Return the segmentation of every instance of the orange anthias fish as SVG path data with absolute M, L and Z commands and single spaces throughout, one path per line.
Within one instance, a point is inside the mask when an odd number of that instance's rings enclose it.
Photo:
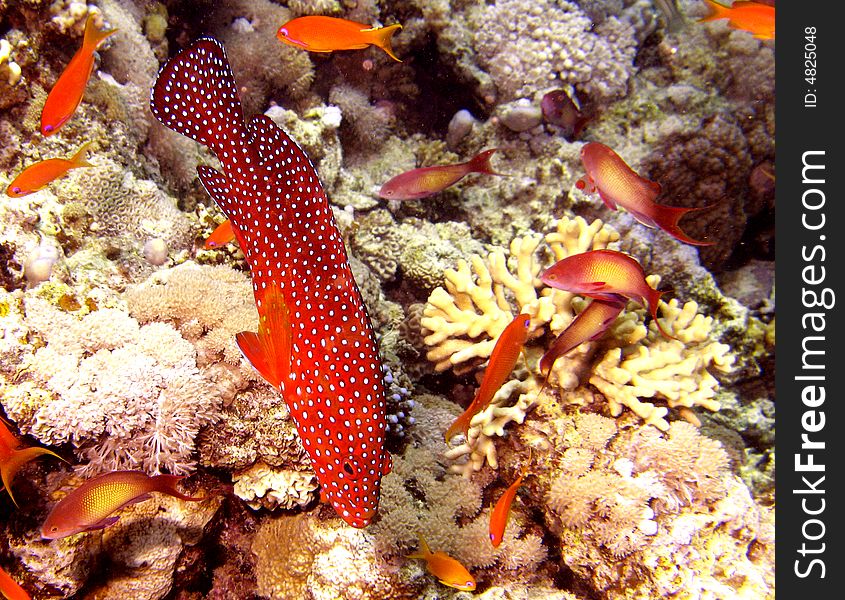
M 91 142 L 86 142 L 71 159 L 56 158 L 46 159 L 29 166 L 16 177 L 9 185 L 6 190 L 6 194 L 11 197 L 21 197 L 32 193 L 44 188 L 53 181 L 65 175 L 69 170 L 82 167 L 90 167 L 95 166 L 87 161 L 87 153 Z
M 248 263 L 259 320 L 258 332 L 240 332 L 235 339 L 246 358 L 267 381 L 282 394 L 321 486 L 321 493 L 348 524 L 364 528 L 377 512 L 382 477 L 390 468 L 390 455 L 385 448 L 386 402 L 383 370 L 375 335 L 362 296 L 354 280 L 344 243 L 317 173 L 304 151 L 268 117 L 259 115 L 245 121 L 236 83 L 222 44 L 212 38 L 200 38 L 172 58 L 159 73 L 150 102 L 153 115 L 166 126 L 208 147 L 220 159 L 223 173 L 205 165 L 198 168 L 201 183 L 232 224 L 235 237 Z
M 102 529 L 111 525 L 119 520 L 119 516 L 111 516 L 114 512 L 128 505 L 149 499 L 151 492 L 161 492 L 188 501 L 201 501 L 205 498 L 187 496 L 177 489 L 176 483 L 185 476 L 165 475 L 150 476 L 141 471 L 114 471 L 90 479 L 63 498 L 55 505 L 42 526 L 41 531 L 43 539 L 58 539 L 82 532 Z
M 220 223 L 204 242 L 203 249 L 210 249 L 219 247 L 235 241 L 236 237 L 230 220 L 228 219 Z
M 775 38 L 775 7 L 770 5 L 757 2 L 740 0 L 733 2 L 732 7 L 727 7 L 711 0 L 705 0 L 711 12 L 708 16 L 700 19 L 701 23 L 723 19 L 729 19 L 729 26 L 734 29 L 747 31 L 753 34 L 755 38 L 766 40 Z
M 616 210 L 617 205 L 623 207 L 638 221 L 648 227 L 658 227 L 681 242 L 699 246 L 712 245 L 713 242 L 703 242 L 690 238 L 680 229 L 678 222 L 685 214 L 695 211 L 705 210 L 711 207 L 688 208 L 667 206 L 655 203 L 655 199 L 660 195 L 661 187 L 658 183 L 641 177 L 631 169 L 619 155 L 606 145 L 596 142 L 591 142 L 584 145 L 581 150 L 581 160 L 587 175 L 576 182 L 576 187 L 590 193 L 597 191 L 606 206 L 612 210 Z
M 420 558 L 426 561 L 429 572 L 445 585 L 463 591 L 471 591 L 476 589 L 476 580 L 460 562 L 442 551 L 432 552 L 421 534 L 417 534 L 420 541 L 420 548 L 418 552 L 407 556 L 410 558 Z
M 616 294 L 616 299 L 612 300 L 593 299 L 589 306 L 576 316 L 563 332 L 558 336 L 539 361 L 539 368 L 542 373 L 548 373 L 557 359 L 566 354 L 584 342 L 597 339 L 603 334 L 621 312 L 626 304 L 626 299 L 622 296 Z
M 447 430 L 445 434 L 445 442 L 460 431 L 466 435 L 473 417 L 488 406 L 494 395 L 509 377 L 521 353 L 528 336 L 531 316 L 521 313 L 516 316 L 505 328 L 496 341 L 481 383 L 471 404 L 453 423 Z
M 402 62 L 393 52 L 391 44 L 391 36 L 403 27 L 398 24 L 382 27 L 370 27 L 369 25 L 344 19 L 325 16 L 302 16 L 289 21 L 280 27 L 277 33 L 277 38 L 287 44 L 315 52 L 330 52 L 338 50 L 346 50 L 363 49 L 370 45 L 379 47 L 395 60 Z
M 18 506 L 12 493 L 11 485 L 19 469 L 30 460 L 42 455 L 51 455 L 63 460 L 60 456 L 45 448 L 39 447 L 23 447 L 20 441 L 0 419 L 0 474 L 4 486 L 13 502 Z
M 382 185 L 378 193 L 380 197 L 390 200 L 406 200 L 423 198 L 435 194 L 452 185 L 468 174 L 475 172 L 496 175 L 502 175 L 494 171 L 490 163 L 490 158 L 497 149 L 493 148 L 480 153 L 469 161 L 457 164 L 436 166 L 413 169 L 395 176 Z
M 49 136 L 55 133 L 63 126 L 76 110 L 82 98 L 94 65 L 94 53 L 102 43 L 106 39 L 117 31 L 116 29 L 102 31 L 97 29 L 94 23 L 95 17 L 92 12 L 87 18 L 82 46 L 75 54 L 49 93 L 41 114 L 41 133 L 45 136 Z
M 559 261 L 544 271 L 540 277 L 541 281 L 551 287 L 611 302 L 617 301 L 617 294 L 638 301 L 648 308 L 659 330 L 667 337 L 675 339 L 663 329 L 657 317 L 657 308 L 660 297 L 665 293 L 650 287 L 646 281 L 644 272 L 638 261 L 625 253 L 611 250 L 595 250 L 570 256 Z
M 529 457 L 517 479 L 509 486 L 496 503 L 491 513 L 489 525 L 489 534 L 491 542 L 494 547 L 498 547 L 501 543 L 509 518 L 511 507 L 520 486 L 523 480 L 528 473 L 528 467 L 530 463 Z
M 31 596 L 21 587 L 19 583 L 15 580 L 4 570 L 0 567 L 0 593 L 6 600 L 31 600 Z

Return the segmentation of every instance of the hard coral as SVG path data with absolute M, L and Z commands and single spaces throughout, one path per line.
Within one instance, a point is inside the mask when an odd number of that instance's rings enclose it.
M 560 539 L 561 559 L 595 589 L 608 597 L 628 597 L 625 592 L 635 589 L 644 597 L 662 597 L 683 591 L 698 597 L 771 597 L 771 559 L 752 559 L 750 547 L 771 544 L 767 514 L 753 502 L 746 488 L 727 470 L 728 456 L 720 443 L 700 435 L 697 429 L 688 423 L 674 422 L 665 434 L 650 427 L 619 427 L 615 421 L 593 414 L 562 415 L 543 409 L 548 420 L 536 423 L 538 430 L 545 430 L 546 448 L 565 448 L 555 459 L 542 462 L 544 471 L 530 484 L 548 500 L 542 506 L 548 523 Z M 615 557 L 609 563 L 607 552 Z
M 585 304 L 572 293 L 543 287 L 537 276 L 543 265 L 583 251 L 608 247 L 618 239 L 617 232 L 597 220 L 590 224 L 580 218 L 559 220 L 557 230 L 545 236 L 530 235 L 512 240 L 510 261 L 501 249 L 492 251 L 485 260 L 476 255 L 471 257 L 472 271 L 466 261 L 459 261 L 457 270 L 446 270 L 446 288 L 436 288 L 430 296 L 420 325 L 431 332 L 424 340 L 432 348 L 427 355 L 440 371 L 451 367 L 457 372 L 468 372 L 489 356 L 499 334 L 518 311 L 532 315 L 531 326 L 535 339 L 547 331 L 558 336 Z M 685 418 L 696 420 L 689 408 L 700 405 L 712 411 L 719 408 L 713 398 L 718 381 L 706 370 L 711 367 L 728 373 L 734 359 L 727 346 L 710 339 L 713 319 L 699 315 L 694 301 L 681 306 L 675 301 L 661 304 L 661 323 L 679 339 L 667 340 L 658 333 L 655 324 L 645 327 L 643 309 L 635 310 L 634 302 L 614 322 L 604 340 L 588 342 L 556 361 L 548 378 L 564 402 L 585 405 L 601 399 L 585 384 L 589 382 L 605 395 L 612 415 L 619 416 L 623 405 L 645 420 L 663 430 L 668 428 L 666 407 L 640 401 L 639 397 L 658 397 L 679 408 Z M 509 422 L 522 423 L 527 413 L 538 403 L 543 378 L 538 371 L 536 350 L 528 348 L 527 368 L 517 367 L 513 378 L 496 393 L 490 405 L 472 419 L 466 442 L 448 451 L 451 459 L 468 455 L 469 461 L 454 468 L 465 473 L 482 468 L 485 461 L 496 467 L 496 451 L 492 438 L 502 436 Z M 621 364 L 621 356 L 632 357 L 631 363 Z M 545 240 L 544 252 L 538 251 Z
M 572 84 L 594 100 L 601 101 L 616 98 L 626 93 L 628 80 L 634 71 L 633 61 L 637 47 L 634 28 L 615 17 L 609 17 L 596 27 L 575 2 L 543 0 L 527 4 L 521 0 L 500 0 L 469 12 L 466 24 L 474 31 L 473 44 L 481 68 L 489 72 L 499 94 L 499 101 L 504 102 L 524 97 L 532 97 L 537 90 Z

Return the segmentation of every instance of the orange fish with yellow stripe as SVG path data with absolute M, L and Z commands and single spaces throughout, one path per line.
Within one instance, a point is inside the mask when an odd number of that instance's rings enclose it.
M 699 21 L 706 22 L 724 19 L 729 19 L 729 27 L 739 30 L 743 30 L 752 33 L 755 38 L 763 40 L 775 39 L 775 6 L 753 1 L 737 0 L 729 7 L 710 0 L 705 0 L 711 13 Z
M 529 333 L 531 317 L 527 314 L 520 313 L 505 328 L 499 336 L 491 354 L 481 383 L 471 404 L 452 424 L 445 433 L 445 439 L 446 443 L 459 431 L 467 434 L 472 418 L 487 407 L 495 394 L 510 376 L 523 349 Z
M 41 531 L 43 539 L 57 539 L 83 532 L 102 529 L 116 523 L 120 518 L 111 514 L 128 505 L 147 500 L 152 492 L 161 492 L 186 501 L 200 501 L 204 499 L 185 495 L 177 489 L 176 484 L 184 476 L 166 475 L 151 476 L 139 471 L 114 471 L 91 479 L 72 491 L 55 505 L 42 526 Z
M 38 456 L 51 455 L 63 460 L 60 456 L 45 448 L 35 446 L 31 447 L 23 447 L 21 442 L 0 419 L 0 475 L 5 488 L 16 507 L 17 503 L 12 493 L 11 485 L 19 469 L 25 464 Z
M 476 589 L 476 581 L 466 568 L 456 559 L 441 551 L 432 552 L 422 535 L 418 534 L 420 545 L 418 552 L 407 556 L 410 558 L 418 558 L 426 561 L 429 572 L 445 585 L 463 591 L 471 591 Z

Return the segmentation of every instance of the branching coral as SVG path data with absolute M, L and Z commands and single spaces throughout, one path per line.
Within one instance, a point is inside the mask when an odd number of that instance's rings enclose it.
M 530 235 L 512 240 L 509 260 L 501 249 L 492 251 L 486 259 L 473 255 L 470 264 L 460 260 L 457 269 L 445 271 L 446 287 L 435 289 L 430 296 L 420 325 L 431 332 L 424 342 L 433 348 L 426 354 L 437 370 L 468 371 L 489 356 L 499 334 L 518 311 L 530 314 L 534 338 L 541 336 L 546 330 L 558 336 L 585 304 L 571 293 L 543 287 L 536 276 L 544 265 L 577 253 L 611 246 L 619 237 L 615 231 L 597 220 L 590 224 L 580 218 L 559 220 L 556 230 L 546 236 Z M 640 397 L 664 399 L 672 407 L 681 407 L 684 417 L 695 419 L 688 409 L 697 405 L 715 411 L 719 404 L 712 400 L 718 383 L 707 368 L 730 371 L 733 359 L 727 346 L 709 339 L 713 320 L 697 313 L 697 305 L 691 301 L 682 307 L 676 301 L 661 304 L 661 324 L 679 339 L 669 341 L 661 336 L 654 325 L 644 326 L 644 310 L 634 310 L 634 303 L 616 319 L 604 341 L 588 342 L 556 362 L 548 378 L 566 403 L 583 404 L 593 400 L 594 394 L 584 386 L 589 382 L 606 395 L 612 415 L 619 415 L 624 405 L 646 421 L 666 431 L 668 408 L 641 401 Z M 493 436 L 503 436 L 505 426 L 512 421 L 520 423 L 539 399 L 542 378 L 536 370 L 537 352 L 529 347 L 528 369 L 516 369 L 516 377 L 498 391 L 489 407 L 473 418 L 466 443 L 448 451 L 453 459 L 469 454 L 469 461 L 458 470 L 480 469 L 486 461 L 496 466 Z

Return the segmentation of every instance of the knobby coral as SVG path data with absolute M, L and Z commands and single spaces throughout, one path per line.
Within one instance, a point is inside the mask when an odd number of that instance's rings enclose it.
M 555 230 L 544 237 L 533 233 L 513 240 L 508 258 L 502 249 L 493 250 L 485 259 L 476 254 L 456 267 L 445 272 L 446 286 L 431 292 L 420 323 L 430 333 L 423 339 L 430 348 L 427 355 L 437 370 L 471 371 L 487 358 L 502 330 L 518 311 L 531 315 L 531 334 L 536 340 L 548 332 L 558 336 L 586 304 L 572 293 L 543 287 L 537 276 L 543 267 L 568 256 L 589 250 L 615 247 L 619 234 L 598 220 L 588 224 L 582 217 L 560 219 Z M 661 336 L 653 322 L 647 328 L 643 309 L 636 310 L 633 302 L 618 318 L 603 341 L 589 341 L 556 362 L 548 379 L 566 403 L 585 404 L 596 396 L 585 384 L 590 383 L 607 398 L 612 415 L 619 415 L 625 405 L 647 422 L 663 430 L 668 430 L 667 407 L 641 401 L 642 397 L 663 399 L 671 407 L 683 407 L 682 415 L 692 420 L 691 407 L 702 406 L 713 411 L 719 407 L 713 399 L 718 383 L 707 368 L 729 372 L 734 358 L 727 346 L 710 339 L 712 319 L 698 314 L 695 302 L 661 304 L 661 325 L 678 339 L 668 340 Z M 537 367 L 538 349 L 528 348 L 527 368 L 516 368 L 516 377 L 499 389 L 490 406 L 473 419 L 466 443 L 448 451 L 452 458 L 469 455 L 469 462 L 456 467 L 464 472 L 481 469 L 485 461 L 496 466 L 493 436 L 503 436 L 505 426 L 512 421 L 520 423 L 539 400 L 542 380 Z

